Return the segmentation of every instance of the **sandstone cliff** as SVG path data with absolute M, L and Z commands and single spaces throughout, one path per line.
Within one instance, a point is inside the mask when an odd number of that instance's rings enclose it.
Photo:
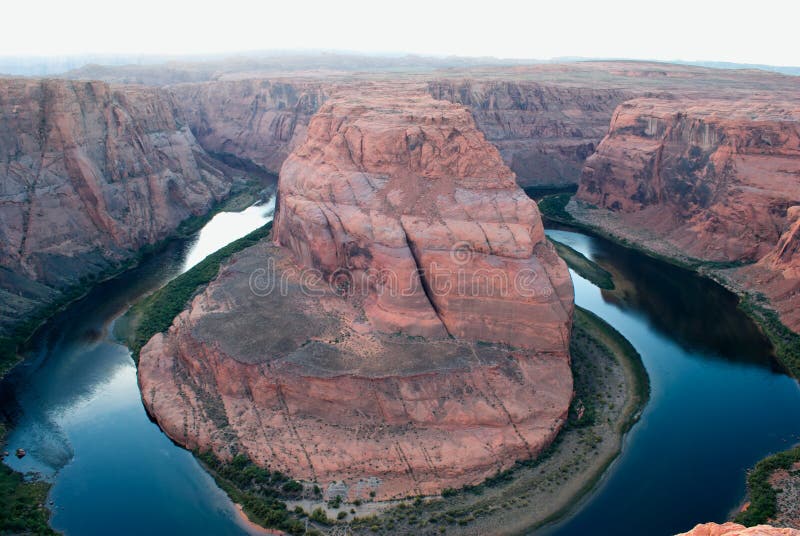
M 201 145 L 208 151 L 254 163 L 269 172 L 277 174 L 283 162 L 292 150 L 304 141 L 309 120 L 326 99 L 326 89 L 318 82 L 305 82 L 301 80 L 281 80 L 247 79 L 172 86 L 170 90 L 185 112 L 189 125 Z
M 702 260 L 736 264 L 759 262 L 742 282 L 767 294 L 783 315 L 784 322 L 795 330 L 800 329 L 800 318 L 796 312 L 800 286 L 797 251 L 797 225 L 800 202 L 800 106 L 794 101 L 772 95 L 728 100 L 658 99 L 636 99 L 622 104 L 615 113 L 609 133 L 586 164 L 576 198 L 584 203 L 617 213 L 619 225 L 633 229 L 639 240 L 664 251 Z
M 227 65 L 199 64 L 192 66 L 147 67 L 143 70 L 165 75 L 141 80 L 147 83 L 170 83 L 167 73 L 176 69 L 181 73 L 175 80 L 191 79 L 200 71 L 206 72 L 208 82 L 170 86 L 188 116 L 193 131 L 205 149 L 249 160 L 276 174 L 287 155 L 304 140 L 308 120 L 337 86 L 358 84 L 368 78 L 399 83 L 415 79 L 424 80 L 432 97 L 465 105 L 472 111 L 479 129 L 496 146 L 522 186 L 577 185 L 584 162 L 606 133 L 615 107 L 629 98 L 660 94 L 721 96 L 746 95 L 766 89 L 792 92 L 795 88 L 795 77 L 755 71 L 738 71 L 642 62 L 578 62 L 559 64 L 451 69 L 432 71 L 408 64 L 388 71 L 365 62 L 365 74 L 356 72 L 357 58 L 344 70 L 314 70 L 294 64 L 289 57 L 260 67 L 232 62 Z M 124 73 L 142 69 L 122 67 L 86 71 L 111 80 L 140 80 Z
M 676 536 L 800 536 L 800 531 L 789 528 L 778 528 L 766 525 L 760 525 L 752 527 L 747 527 L 734 523 L 729 522 L 722 524 L 710 523 L 698 525 L 689 531 Z
M 520 186 L 576 184 L 584 162 L 605 134 L 613 111 L 631 93 L 615 89 L 568 88 L 522 81 L 468 80 L 438 80 L 427 83 L 432 97 L 465 105 L 471 110 L 478 126 L 488 140 L 498 147 L 505 162 L 515 173 Z M 304 140 L 309 119 L 325 100 L 327 93 L 343 83 L 332 80 L 308 81 L 298 78 L 278 78 L 273 80 L 249 79 L 178 85 L 171 88 L 184 109 L 194 133 L 205 149 L 217 153 L 225 153 L 254 162 L 276 174 L 287 155 Z
M 281 172 L 279 208 L 275 223 L 276 242 L 290 248 L 300 264 L 330 274 L 345 268 L 356 285 L 376 285 L 365 298 L 364 308 L 370 320 L 386 332 L 406 328 L 412 335 L 437 336 L 448 334 L 474 340 L 486 340 L 549 351 L 564 351 L 568 345 L 567 321 L 572 307 L 571 284 L 561 262 L 552 260 L 537 208 L 515 184 L 513 173 L 503 164 L 495 148 L 484 140 L 467 109 L 391 87 L 371 90 L 368 100 L 359 100 L 357 91 L 349 91 L 314 116 L 306 143 L 285 162 Z M 530 297 L 509 288 L 504 296 L 449 292 L 457 286 L 481 288 L 492 281 L 456 280 L 490 274 L 493 268 L 511 275 L 509 286 L 519 274 L 530 273 L 534 283 Z M 412 289 L 402 294 L 385 292 L 369 278 L 388 269 L 402 282 L 413 281 Z M 417 285 L 414 274 L 418 271 L 423 279 Z M 448 270 L 457 266 L 462 273 Z
M 0 80 L 0 319 L 4 335 L 37 308 L 54 300 L 67 287 L 127 259 L 141 247 L 167 237 L 187 216 L 202 214 L 229 191 L 231 182 L 196 142 L 169 95 L 158 89 L 109 86 L 103 82 Z
M 283 163 L 279 187 L 279 208 L 274 230 L 276 245 L 262 243 L 236 256 L 163 334 L 156 335 L 141 352 L 139 372 L 144 404 L 172 439 L 191 448 L 211 449 L 226 458 L 236 449 L 262 464 L 321 484 L 329 496 L 366 497 L 373 491 L 378 499 L 437 492 L 477 482 L 519 459 L 534 456 L 555 437 L 567 414 L 572 388 L 568 349 L 573 293 L 566 267 L 545 240 L 536 206 L 521 192 L 496 150 L 483 139 L 466 108 L 430 98 L 422 88 L 368 86 L 337 92 L 310 121 L 308 140 Z
M 610 119 L 616 106 L 631 96 L 630 92 L 612 88 L 563 87 L 527 81 L 479 80 L 437 80 L 429 83 L 429 90 L 434 97 L 466 105 L 471 109 L 477 124 L 488 140 L 497 146 L 505 162 L 516 174 L 519 186 L 570 185 L 578 182 L 584 162 L 607 132 Z

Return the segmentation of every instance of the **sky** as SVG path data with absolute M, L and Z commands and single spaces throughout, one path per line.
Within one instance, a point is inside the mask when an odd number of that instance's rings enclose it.
M 373 53 L 400 53 L 540 59 L 572 56 L 585 57 L 757 63 L 800 66 L 800 49 L 797 2 L 762 0 L 756 2 L 677 0 L 655 2 L 623 0 L 597 0 L 586 2 L 564 0 L 532 1 L 486 0 L 482 1 L 392 0 L 285 0 L 279 1 L 207 0 L 6 0 L 2 9 L 3 28 L 0 32 L 0 56 L 62 56 L 84 54 L 186 55 L 259 50 L 328 50 Z

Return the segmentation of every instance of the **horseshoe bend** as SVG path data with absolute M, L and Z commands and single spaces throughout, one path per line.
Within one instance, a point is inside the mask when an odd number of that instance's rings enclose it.
M 175 441 L 188 448 L 214 452 L 222 460 L 241 452 L 260 465 L 336 491 L 350 500 L 440 494 L 443 490 L 477 483 L 523 459 L 534 457 L 551 443 L 565 422 L 573 392 L 569 347 L 574 295 L 567 267 L 545 237 L 537 206 L 517 185 L 514 175 L 462 105 L 434 99 L 424 86 L 366 83 L 335 89 L 309 122 L 307 139 L 290 154 L 280 169 L 277 210 L 272 237 L 233 256 L 206 289 L 196 296 L 165 333 L 155 335 L 140 352 L 139 379 L 144 403 L 161 428 Z

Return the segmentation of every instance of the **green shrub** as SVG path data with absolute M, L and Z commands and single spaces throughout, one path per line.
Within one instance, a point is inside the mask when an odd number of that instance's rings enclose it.
M 235 253 L 254 245 L 269 235 L 272 226 L 271 222 L 211 254 L 198 264 L 134 306 L 131 312 L 136 320 L 136 328 L 129 341 L 129 346 L 137 363 L 140 350 L 155 334 L 166 331 L 174 319 L 185 307 L 187 303 L 196 293 L 216 276 L 222 263 Z
M 304 516 L 305 512 L 299 506 L 290 512 L 282 499 L 289 497 L 298 498 L 304 489 L 302 485 L 278 471 L 273 471 L 257 466 L 246 455 L 238 454 L 229 462 L 222 461 L 210 452 L 195 452 L 196 457 L 202 462 L 221 488 L 230 496 L 233 501 L 241 505 L 248 517 L 254 522 L 264 527 L 280 529 L 294 535 L 305 534 L 305 524 L 299 521 L 298 517 Z
M 776 454 L 758 462 L 754 468 L 748 473 L 747 484 L 750 503 L 747 509 L 741 512 L 736 516 L 735 521 L 746 526 L 752 526 L 764 523 L 775 516 L 777 512 L 777 492 L 772 486 L 769 481 L 770 476 L 778 469 L 789 469 L 792 465 L 800 460 L 800 446 Z
M 761 305 L 751 298 L 743 298 L 738 306 L 759 324 L 762 330 L 769 339 L 773 345 L 777 359 L 784 365 L 790 374 L 796 378 L 800 379 L 800 336 L 792 331 L 782 323 L 779 316 L 776 312 Z
M 572 194 L 565 194 L 554 195 L 543 198 L 538 204 L 538 207 L 543 217 L 556 222 L 567 223 L 574 222 L 573 216 L 566 211 L 566 206 L 570 201 Z
M 326 525 L 331 523 L 325 512 L 321 507 L 316 507 L 312 512 L 309 517 L 311 520 Z

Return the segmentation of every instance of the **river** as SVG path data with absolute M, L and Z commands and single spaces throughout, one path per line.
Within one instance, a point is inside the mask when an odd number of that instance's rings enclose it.
M 216 215 L 191 239 L 172 242 L 166 250 L 154 256 L 135 269 L 102 284 L 48 323 L 32 344 L 31 356 L 0 383 L 0 401 L 13 422 L 7 443 L 11 452 L 21 447 L 29 453 L 22 459 L 11 456 L 5 460 L 15 470 L 37 472 L 54 483 L 50 494 L 53 528 L 69 535 L 100 535 L 185 534 L 244 535 L 253 532 L 242 519 L 232 502 L 200 466 L 191 453 L 173 444 L 148 417 L 141 402 L 133 360 L 129 349 L 114 338 L 114 324 L 138 298 L 169 281 L 221 247 L 272 220 L 275 198 L 237 213 L 223 212 Z
M 699 521 L 723 521 L 743 499 L 745 470 L 768 453 L 787 448 L 800 439 L 800 389 L 770 358 L 768 345 L 754 325 L 737 309 L 734 295 L 690 273 L 594 237 L 572 231 L 548 230 L 548 235 L 573 247 L 614 273 L 618 291 L 602 291 L 573 272 L 577 304 L 600 315 L 627 337 L 641 354 L 651 379 L 652 395 L 641 419 L 628 435 L 622 453 L 597 486 L 564 520 L 538 531 L 545 534 L 669 534 L 688 529 Z M 173 444 L 146 415 L 138 391 L 135 368 L 129 350 L 114 338 L 114 324 L 136 300 L 197 263 L 208 254 L 272 219 L 273 202 L 238 213 L 219 213 L 191 240 L 176 242 L 135 269 L 101 285 L 49 322 L 35 339 L 29 358 L 0 384 L 0 402 L 12 420 L 8 449 L 25 448 L 29 454 L 21 460 L 9 457 L 5 462 L 17 470 L 37 472 L 52 481 L 52 526 L 68 535 L 120 534 L 236 535 L 250 532 L 233 505 L 188 452 Z
M 725 521 L 744 499 L 746 470 L 770 453 L 788 448 L 800 440 L 800 390 L 796 381 L 781 372 L 770 353 L 770 346 L 755 326 L 736 306 L 736 297 L 718 285 L 689 272 L 596 237 L 564 230 L 548 230 L 547 235 L 575 249 L 613 273 L 618 291 L 604 291 L 572 272 L 577 304 L 598 314 L 624 335 L 639 352 L 650 377 L 651 395 L 639 421 L 628 434 L 621 454 L 592 493 L 563 521 L 538 532 L 549 535 L 610 534 L 617 535 L 667 535 L 688 530 L 698 522 Z

